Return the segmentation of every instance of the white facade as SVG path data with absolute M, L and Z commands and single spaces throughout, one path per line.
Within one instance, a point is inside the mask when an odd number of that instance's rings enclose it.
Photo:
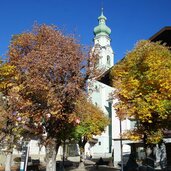
M 112 94 L 114 90 L 115 89 L 98 81 L 94 81 L 91 84 L 90 91 L 91 89 L 93 90 L 90 94 L 91 99 L 93 103 L 102 109 L 106 115 L 110 118 L 111 122 L 111 125 L 110 125 L 106 128 L 104 133 L 101 135 L 96 137 L 99 141 L 93 146 L 90 149 L 92 157 L 108 157 L 113 155 L 114 159 L 114 163 L 117 164 L 117 162 L 121 160 L 121 145 L 119 140 L 120 138 L 120 129 L 122 126 L 122 131 L 129 129 L 131 125 L 129 120 L 122 121 L 122 124 L 116 115 L 116 113 L 113 107 L 113 106 L 116 101 L 116 99 L 111 100 L 111 92 Z M 101 16 L 97 19 L 99 20 L 99 24 L 94 30 L 95 37 L 94 40 L 94 46 L 92 50 L 98 52 L 100 57 L 98 64 L 99 69 L 104 69 L 104 71 L 108 70 L 110 68 L 114 65 L 114 54 L 112 48 L 110 44 L 110 31 L 105 22 L 106 18 L 103 14 L 103 10 Z M 123 145 L 123 152 L 128 152 L 130 151 L 130 147 L 126 145 Z M 103 20 L 103 22 L 100 21 Z

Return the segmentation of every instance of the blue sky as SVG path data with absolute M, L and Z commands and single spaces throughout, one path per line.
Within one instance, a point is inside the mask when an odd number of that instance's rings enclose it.
M 0 55 L 3 56 L 6 52 L 12 35 L 21 33 L 25 31 L 31 30 L 32 27 L 35 21 L 40 24 L 44 23 L 49 24 L 53 24 L 64 30 L 67 34 L 74 33 L 79 39 L 81 44 L 86 45 L 93 45 L 93 29 L 98 23 L 97 19 L 100 14 L 102 3 L 104 10 L 104 14 L 107 18 L 107 25 L 112 29 L 111 37 L 112 41 L 111 45 L 115 53 L 115 63 L 122 59 L 126 53 L 128 51 L 132 49 L 137 41 L 143 39 L 147 39 L 157 32 L 165 26 L 171 25 L 171 0 L 102 0 L 80 0 L 0 0 Z

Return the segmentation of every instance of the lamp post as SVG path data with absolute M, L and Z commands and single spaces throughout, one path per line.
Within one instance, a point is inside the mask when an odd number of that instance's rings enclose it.
M 27 141 L 25 141 L 22 148 L 21 162 L 20 165 L 20 171 L 27 171 L 28 158 L 29 150 L 29 145 Z
M 120 125 L 120 143 L 121 157 L 121 171 L 123 171 L 123 150 L 122 137 L 122 123 L 121 119 L 119 119 Z

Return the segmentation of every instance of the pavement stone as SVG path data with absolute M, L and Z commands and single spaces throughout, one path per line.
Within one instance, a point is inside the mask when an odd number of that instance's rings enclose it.
M 95 162 L 94 162 L 90 160 L 85 160 L 83 164 L 83 162 L 79 164 L 79 160 L 75 160 L 75 162 L 77 161 L 78 163 L 70 167 L 66 167 L 64 171 L 120 171 L 120 170 L 119 168 L 115 168 L 111 166 L 108 166 L 104 165 L 98 166 L 98 169 L 95 165 Z

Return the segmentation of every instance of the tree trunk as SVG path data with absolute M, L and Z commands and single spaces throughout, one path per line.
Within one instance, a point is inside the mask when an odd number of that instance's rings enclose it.
M 80 151 L 80 162 L 84 162 L 84 150 L 82 148 Z
M 84 138 L 81 138 L 78 144 L 79 144 L 80 152 L 80 162 L 84 162 L 85 155 L 84 152 L 85 152 L 84 149 L 86 142 L 87 144 L 87 140 L 84 136 Z
M 12 157 L 12 152 L 11 151 L 7 153 L 6 158 L 5 167 L 5 171 L 11 171 Z
M 56 171 L 56 158 L 58 147 L 59 147 L 55 141 L 54 142 L 46 146 L 46 171 Z

